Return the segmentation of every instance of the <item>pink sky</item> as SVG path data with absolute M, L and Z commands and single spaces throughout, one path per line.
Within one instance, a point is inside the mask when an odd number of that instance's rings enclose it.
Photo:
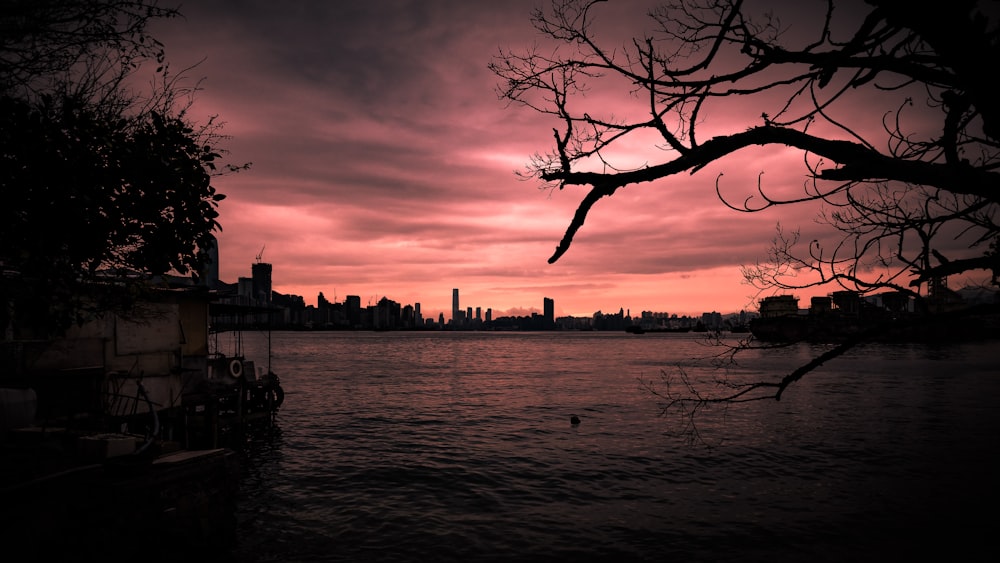
M 205 79 L 190 117 L 199 120 L 216 113 L 224 123 L 231 163 L 252 162 L 251 170 L 217 180 L 216 186 L 229 197 L 221 203 L 220 276 L 227 282 L 249 274 L 258 253 L 273 266 L 274 289 L 314 304 L 320 291 L 331 301 L 358 294 L 364 304 L 384 296 L 406 305 L 420 303 L 425 317 L 450 316 L 452 288 L 460 288 L 463 307 L 493 308 L 494 316 L 540 311 L 544 296 L 554 299 L 557 316 L 648 310 L 693 315 L 755 309 L 754 289 L 744 284 L 738 267 L 765 255 L 777 223 L 813 234 L 815 208 L 796 207 L 749 215 L 728 210 L 713 192 L 716 175 L 724 170 L 726 187 L 741 195 L 755 188 L 758 171 L 767 179 L 800 187 L 804 178 L 800 155 L 771 150 L 745 154 L 697 174 L 629 188 L 597 204 L 569 252 L 554 265 L 547 262 L 585 191 L 580 188 L 551 193 L 514 177 L 533 153 L 550 150 L 552 124 L 527 109 L 509 108 L 495 95 L 496 78 L 486 67 L 499 47 L 521 48 L 538 39 L 528 20 L 536 1 L 470 2 L 460 0 L 343 2 L 232 2 L 199 0 L 181 6 L 185 19 L 156 24 L 174 72 L 203 60 L 188 76 Z M 600 17 L 613 30 L 644 19 L 651 2 L 612 2 L 601 6 Z M 710 124 L 723 134 L 739 130 L 727 115 Z M 653 157 L 648 146 L 636 146 L 635 160 Z M 761 115 L 757 106 L 746 108 L 744 119 Z M 609 105 L 629 100 L 623 91 Z

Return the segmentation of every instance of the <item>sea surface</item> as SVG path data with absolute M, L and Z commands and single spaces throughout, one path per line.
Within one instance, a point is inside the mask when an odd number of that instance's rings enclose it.
M 784 376 L 825 349 L 814 345 L 740 353 L 732 365 L 701 334 L 632 334 L 612 332 L 279 332 L 244 334 L 243 345 L 260 368 L 269 360 L 286 393 L 275 428 L 242 446 L 236 561 L 574 561 L 834 561 L 995 560 L 1000 530 L 1000 370 L 996 342 L 941 346 L 875 345 L 859 348 L 816 369 L 786 391 L 781 399 L 702 408 L 692 416 L 662 409 L 665 386 L 716 395 L 729 384 Z

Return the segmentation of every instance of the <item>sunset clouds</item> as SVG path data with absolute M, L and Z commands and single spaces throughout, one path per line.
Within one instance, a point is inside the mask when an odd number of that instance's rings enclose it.
M 229 196 L 221 205 L 220 271 L 223 281 L 247 276 L 258 252 L 273 266 L 274 289 L 302 296 L 312 305 L 321 291 L 330 300 L 358 294 L 364 303 L 385 296 L 404 304 L 420 303 L 425 316 L 450 315 L 452 287 L 461 290 L 462 306 L 492 308 L 495 315 L 541 309 L 544 296 L 555 299 L 556 315 L 648 310 L 700 315 L 703 311 L 733 312 L 754 307 L 752 288 L 743 284 L 739 266 L 764 255 L 778 223 L 812 234 L 815 206 L 749 215 L 729 210 L 717 200 L 714 182 L 721 172 L 723 192 L 739 202 L 755 190 L 759 171 L 774 184 L 801 186 L 806 173 L 778 151 L 753 151 L 696 174 L 650 184 L 628 187 L 598 204 L 567 254 L 552 266 L 547 263 L 585 190 L 547 191 L 514 176 L 535 152 L 550 150 L 552 125 L 530 110 L 507 106 L 495 95 L 496 78 L 486 67 L 499 48 L 524 48 L 539 40 L 528 20 L 535 1 L 493 3 L 456 1 L 284 2 L 230 2 L 201 0 L 180 6 L 185 18 L 159 23 L 155 29 L 175 73 L 189 66 L 190 82 L 205 78 L 190 116 L 198 121 L 217 114 L 224 123 L 231 163 L 252 162 L 251 170 L 216 180 L 218 189 Z M 598 14 L 613 28 L 631 29 L 653 2 L 612 2 Z M 637 147 L 636 159 L 648 159 L 648 147 Z

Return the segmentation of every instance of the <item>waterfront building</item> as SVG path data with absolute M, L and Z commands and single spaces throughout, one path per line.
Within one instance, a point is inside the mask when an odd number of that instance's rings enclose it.
M 252 272 L 253 298 L 257 304 L 270 304 L 272 299 L 272 265 L 268 263 L 259 262 L 252 264 Z
M 237 304 L 244 305 L 249 305 L 253 297 L 253 287 L 252 278 L 248 277 L 239 277 L 237 281 Z
M 810 315 L 820 315 L 830 313 L 832 309 L 832 298 L 829 296 L 813 296 L 810 301 Z
M 361 310 L 361 300 L 360 296 L 354 295 L 348 295 L 345 300 L 345 313 L 349 327 L 356 328 L 361 326 L 362 319 Z
M 759 303 L 760 316 L 763 318 L 771 318 L 798 314 L 798 298 L 791 295 L 777 295 L 763 298 Z
M 722 315 L 717 312 L 714 311 L 710 312 L 706 312 L 702 314 L 701 324 L 706 330 L 715 331 L 721 330 L 722 326 Z

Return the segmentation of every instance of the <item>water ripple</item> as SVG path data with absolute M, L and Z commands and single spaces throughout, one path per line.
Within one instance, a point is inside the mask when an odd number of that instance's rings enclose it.
M 696 422 L 706 444 L 688 445 L 679 420 L 661 417 L 655 400 L 639 388 L 637 379 L 680 364 L 694 377 L 715 378 L 700 341 L 686 335 L 648 338 L 601 334 L 397 334 L 279 333 L 274 364 L 287 393 L 277 432 L 247 445 L 242 468 L 238 561 L 664 561 L 862 561 L 914 559 L 946 546 L 974 545 L 991 536 L 988 524 L 970 515 L 996 508 L 1000 444 L 1000 380 L 988 347 L 926 349 L 902 346 L 860 351 L 809 375 L 778 403 L 758 403 L 739 409 L 707 409 Z M 786 372 L 816 350 L 803 347 L 754 358 L 728 373 L 734 379 Z M 944 558 L 974 560 L 970 551 Z

